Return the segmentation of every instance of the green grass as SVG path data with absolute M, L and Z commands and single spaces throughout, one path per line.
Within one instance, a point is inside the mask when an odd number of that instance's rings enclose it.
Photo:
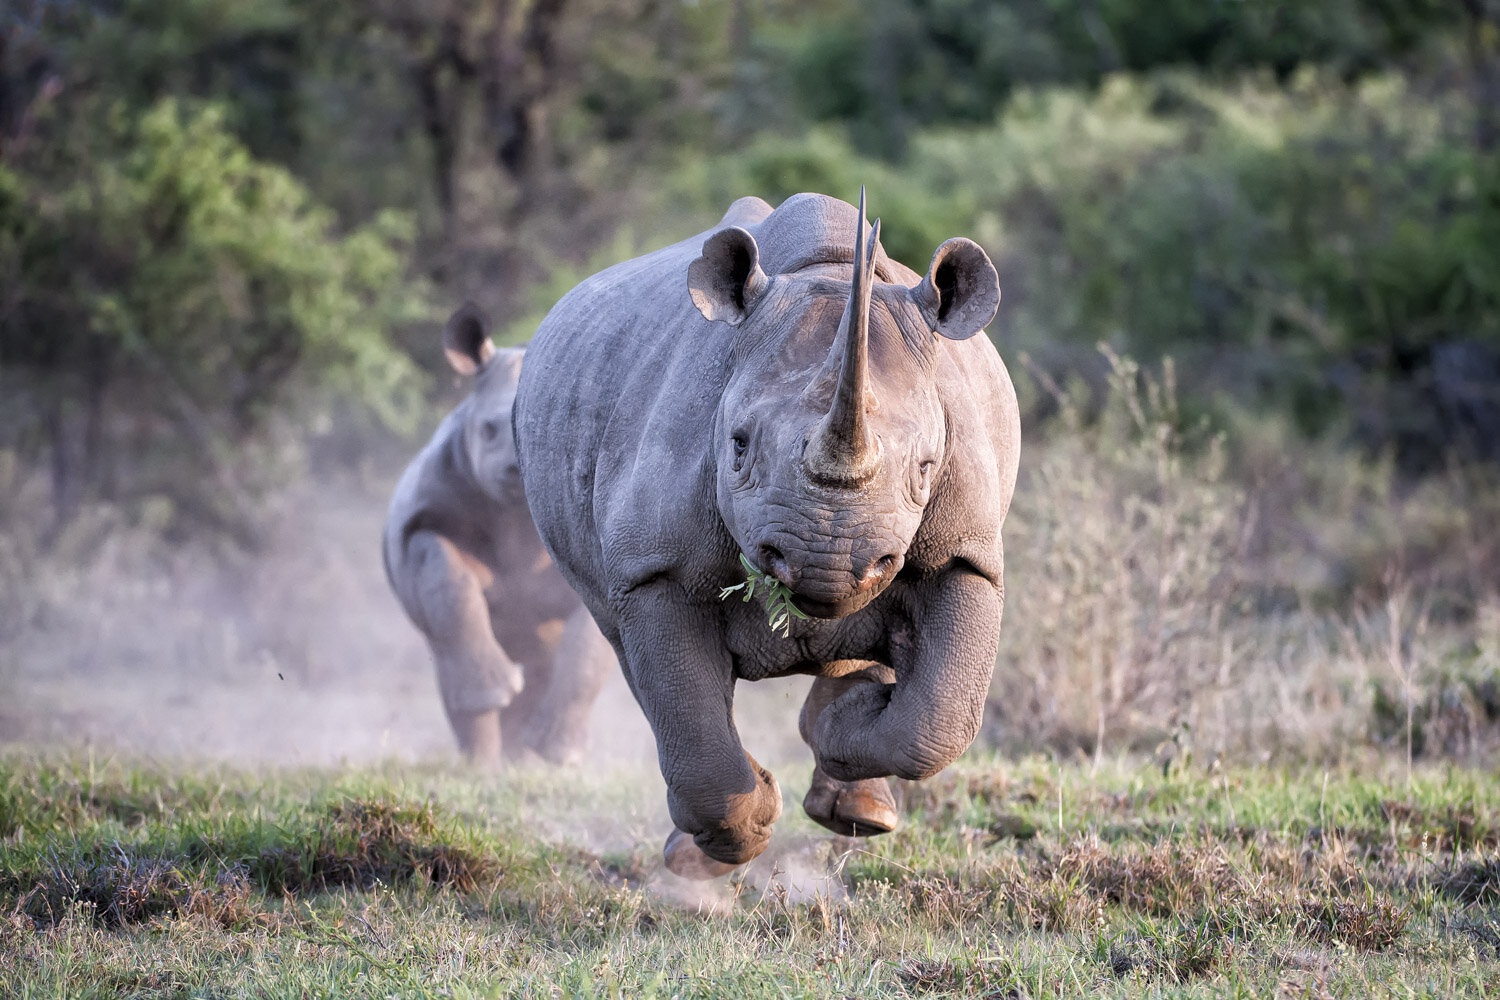
M 906 821 L 896 834 L 861 842 L 822 835 L 795 807 L 805 775 L 783 771 L 788 807 L 769 855 L 741 874 L 701 887 L 663 873 L 657 853 L 666 830 L 654 775 L 624 771 L 525 771 L 494 775 L 412 766 L 345 772 L 263 771 L 15 755 L 0 757 L 0 994 L 9 997 L 991 997 L 1146 996 L 1451 997 L 1500 995 L 1500 788 L 1487 771 L 1375 763 L 1343 770 L 1163 768 L 1124 760 L 1099 767 L 973 755 L 928 783 L 898 787 Z

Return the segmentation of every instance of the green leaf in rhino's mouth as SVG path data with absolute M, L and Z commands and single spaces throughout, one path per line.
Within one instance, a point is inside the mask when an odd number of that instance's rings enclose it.
M 791 618 L 807 620 L 809 615 L 797 608 L 793 602 L 793 591 L 773 576 L 759 570 L 742 552 L 739 559 L 746 573 L 746 580 L 739 584 L 722 588 L 719 595 L 720 600 L 725 600 L 732 594 L 742 591 L 742 602 L 749 602 L 759 589 L 767 614 L 768 626 L 773 632 L 789 638 Z

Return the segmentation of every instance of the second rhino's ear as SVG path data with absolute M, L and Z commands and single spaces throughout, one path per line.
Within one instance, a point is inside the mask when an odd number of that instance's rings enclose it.
M 1000 290 L 997 271 L 983 249 L 971 240 L 960 237 L 945 241 L 935 252 L 926 275 L 921 282 L 910 290 L 911 297 L 932 329 L 949 340 L 964 340 L 984 329 L 995 317 L 1000 299 Z
M 752 235 L 741 227 L 730 227 L 716 233 L 704 243 L 701 255 L 689 265 L 687 278 L 691 298 L 702 315 L 709 320 L 720 320 L 735 326 L 743 322 L 769 285 L 769 279 L 760 266 L 758 247 Z
M 485 365 L 497 350 L 487 335 L 485 318 L 480 309 L 471 302 L 465 302 L 448 320 L 443 331 L 443 345 L 445 354 L 450 364 L 460 375 L 472 375 Z

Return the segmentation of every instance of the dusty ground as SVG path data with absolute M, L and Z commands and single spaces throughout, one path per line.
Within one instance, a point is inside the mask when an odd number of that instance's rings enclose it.
M 346 683 L 336 680 L 304 682 L 279 674 L 271 661 L 262 670 L 232 681 L 214 677 L 205 682 L 174 675 L 139 673 L 107 663 L 87 673 L 57 675 L 22 671 L 8 686 L 0 712 L 0 746 L 79 749 L 256 764 L 329 766 L 395 760 L 410 762 L 449 759 L 456 755 L 430 671 L 369 671 Z M 806 681 L 788 680 L 741 686 L 737 709 L 746 740 L 772 760 L 797 754 L 796 715 Z M 615 763 L 652 762 L 655 754 L 650 732 L 621 677 L 614 675 L 596 704 L 590 730 L 590 757 Z

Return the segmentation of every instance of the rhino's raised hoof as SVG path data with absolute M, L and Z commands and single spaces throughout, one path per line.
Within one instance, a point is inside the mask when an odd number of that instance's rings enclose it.
M 814 771 L 812 783 L 803 801 L 803 807 L 808 816 L 829 830 L 845 836 L 866 837 L 893 831 L 899 824 L 899 816 L 887 779 L 875 778 L 849 782 L 836 781 L 819 768 Z
M 724 876 L 735 870 L 738 866 L 718 861 L 710 857 L 699 848 L 691 836 L 679 829 L 674 829 L 667 839 L 663 852 L 666 868 L 679 877 L 697 881 L 705 881 Z

